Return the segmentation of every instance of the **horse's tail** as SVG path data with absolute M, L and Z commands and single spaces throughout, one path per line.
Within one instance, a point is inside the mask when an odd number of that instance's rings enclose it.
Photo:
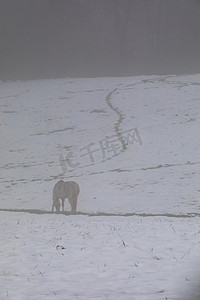
M 73 181 L 71 182 L 73 187 L 73 191 L 72 195 L 73 193 L 72 199 L 69 199 L 70 205 L 71 205 L 71 209 L 72 213 L 75 213 L 77 208 L 77 200 L 80 190 L 79 185 L 75 182 Z

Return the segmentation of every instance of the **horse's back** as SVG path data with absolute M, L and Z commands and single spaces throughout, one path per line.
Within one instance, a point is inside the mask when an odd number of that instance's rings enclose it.
M 79 195 L 80 189 L 78 184 L 74 181 L 70 181 L 64 182 L 63 180 L 59 180 L 55 185 L 53 189 L 53 197 L 56 198 L 66 198 L 77 197 Z
M 55 185 L 53 189 L 53 194 L 54 196 L 58 196 L 58 197 L 64 193 L 64 182 L 65 181 L 61 180 L 59 181 L 55 184 Z
M 77 197 L 80 191 L 80 189 L 78 183 L 77 183 L 74 181 L 67 181 L 66 183 L 73 192 L 73 195 Z

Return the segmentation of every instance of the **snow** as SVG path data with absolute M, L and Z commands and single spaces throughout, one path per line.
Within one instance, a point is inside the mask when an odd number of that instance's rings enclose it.
M 1 212 L 1 249 L 0 253 L 1 259 L 1 299 L 106 299 L 167 299 L 188 299 L 179 291 L 186 290 L 200 278 L 194 278 L 195 259 L 198 262 L 199 242 L 199 218 L 175 219 L 163 217 L 99 217 L 51 215 L 30 215 L 19 213 Z M 193 297 L 197 291 L 193 290 Z M 180 297 L 175 298 L 174 294 Z
M 0 213 L 0 299 L 16 300 L 73 299 L 186 299 L 200 299 L 199 285 L 200 275 L 198 270 L 199 254 L 199 172 L 199 142 L 200 74 L 176 76 L 145 76 L 121 78 L 65 79 L 32 81 L 0 82 L 0 108 L 1 112 L 0 131 L 1 170 L 0 181 L 1 198 Z M 51 214 L 52 196 L 53 185 L 60 179 L 74 180 L 79 183 L 81 191 L 78 200 L 78 215 L 62 214 Z M 135 137 L 126 144 L 123 139 L 128 137 L 128 133 Z M 70 208 L 66 201 L 66 211 Z M 88 149 L 94 152 L 89 156 Z

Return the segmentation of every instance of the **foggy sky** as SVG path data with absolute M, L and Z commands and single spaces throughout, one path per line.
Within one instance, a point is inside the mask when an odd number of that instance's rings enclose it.
M 72 76 L 80 77 L 107 76 L 121 76 L 147 74 L 200 73 L 200 0 L 82 0 L 0 0 L 0 79 L 20 79 L 53 78 Z

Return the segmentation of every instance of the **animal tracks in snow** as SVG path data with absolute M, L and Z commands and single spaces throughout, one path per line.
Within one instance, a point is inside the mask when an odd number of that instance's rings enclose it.
M 124 117 L 123 113 L 120 111 L 118 107 L 115 107 L 111 100 L 113 95 L 117 92 L 118 89 L 116 88 L 112 90 L 112 91 L 108 93 L 105 99 L 108 106 L 108 107 L 116 113 L 118 117 L 118 119 L 114 126 L 114 129 L 117 136 L 120 142 L 121 142 L 122 148 L 121 152 L 123 152 L 127 149 L 127 145 L 125 144 L 124 140 L 121 135 L 120 132 L 122 131 L 121 126 L 122 120 L 123 122 Z

